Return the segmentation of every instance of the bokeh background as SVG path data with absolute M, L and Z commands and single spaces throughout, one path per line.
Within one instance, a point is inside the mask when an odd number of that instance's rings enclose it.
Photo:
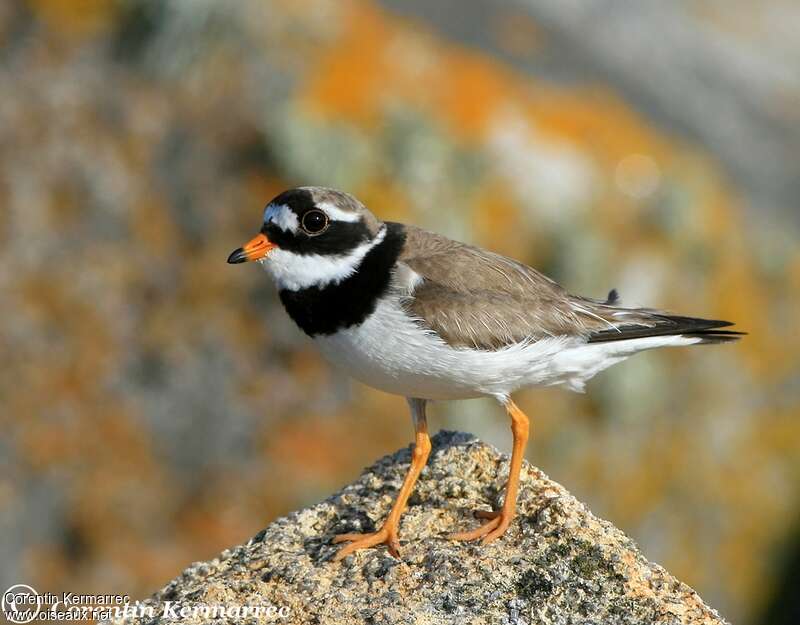
M 119 592 L 144 598 L 187 565 L 247 539 L 277 516 L 325 497 L 378 457 L 410 442 L 412 433 L 404 401 L 350 381 L 324 364 L 283 312 L 268 278 L 258 267 L 227 266 L 225 256 L 257 231 L 264 202 L 285 188 L 308 183 L 350 190 L 384 219 L 409 221 L 516 257 L 549 273 L 575 292 L 600 297 L 616 286 L 627 304 L 648 304 L 696 315 L 733 319 L 752 334 L 738 345 L 643 354 L 599 376 L 583 396 L 552 389 L 522 393 L 518 402 L 535 418 L 528 458 L 637 540 L 645 554 L 691 585 L 727 618 L 745 624 L 788 622 L 789 599 L 800 583 L 800 124 L 800 7 L 792 0 L 631 3 L 612 0 L 414 1 L 3 0 L 0 9 L 0 587 L 23 581 L 42 591 Z M 471 431 L 507 450 L 511 440 L 503 413 L 488 400 L 434 405 L 431 425 Z

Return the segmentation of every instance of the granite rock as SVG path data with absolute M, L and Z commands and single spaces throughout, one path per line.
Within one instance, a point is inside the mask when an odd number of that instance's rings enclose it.
M 390 556 L 384 547 L 357 552 L 337 564 L 331 560 L 337 549 L 330 541 L 336 533 L 375 530 L 390 508 L 411 458 L 409 448 L 380 459 L 351 484 L 319 504 L 278 519 L 245 544 L 227 550 L 209 562 L 194 564 L 141 605 L 142 615 L 120 619 L 116 622 L 151 624 L 179 619 L 182 623 L 233 622 L 429 624 L 470 623 L 527 624 L 717 624 L 725 622 L 691 589 L 659 566 L 647 561 L 630 538 L 610 523 L 596 517 L 561 486 L 527 463 L 523 465 L 517 517 L 506 535 L 488 546 L 449 541 L 446 534 L 477 525 L 472 510 L 496 507 L 508 471 L 508 456 L 466 434 L 442 431 L 433 438 L 433 450 L 401 523 L 401 559 Z

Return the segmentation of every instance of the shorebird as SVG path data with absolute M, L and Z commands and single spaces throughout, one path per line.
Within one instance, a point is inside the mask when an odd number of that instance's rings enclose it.
M 511 420 L 513 443 L 508 481 L 502 506 L 497 511 L 475 513 L 486 522 L 473 530 L 451 535 L 451 539 L 493 541 L 504 533 L 514 517 L 522 460 L 529 433 L 529 420 L 510 397 L 521 388 L 560 385 L 577 392 L 596 374 L 640 351 L 659 347 L 731 342 L 743 333 L 724 329 L 731 322 L 675 315 L 661 310 L 623 307 L 614 289 L 602 300 L 573 295 L 538 271 L 513 259 L 409 225 L 381 221 L 349 193 L 318 187 L 302 187 L 283 192 L 266 205 L 259 234 L 228 257 L 229 264 L 258 260 L 272 277 L 287 313 L 316 345 L 327 360 L 372 387 L 408 398 L 415 434 L 411 464 L 390 513 L 376 533 L 338 535 L 333 542 L 348 542 L 334 557 L 338 560 L 357 550 L 385 543 L 392 555 L 399 556 L 398 522 L 430 451 L 425 402 L 490 396 L 504 406 Z

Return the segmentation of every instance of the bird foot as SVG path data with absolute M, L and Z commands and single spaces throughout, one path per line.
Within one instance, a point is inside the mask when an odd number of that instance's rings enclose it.
M 471 531 L 456 533 L 449 535 L 449 538 L 453 540 L 470 541 L 482 538 L 481 543 L 488 544 L 503 535 L 509 526 L 514 513 L 509 513 L 502 509 L 499 511 L 489 511 L 481 510 L 475 511 L 474 516 L 477 518 L 488 519 L 488 522 Z
M 399 543 L 396 526 L 383 524 L 385 525 L 378 531 L 371 533 L 350 533 L 338 535 L 333 538 L 333 543 L 350 542 L 349 544 L 339 550 L 335 556 L 333 561 L 338 561 L 358 550 L 370 548 L 382 543 L 387 545 L 389 553 L 395 557 L 399 558 Z

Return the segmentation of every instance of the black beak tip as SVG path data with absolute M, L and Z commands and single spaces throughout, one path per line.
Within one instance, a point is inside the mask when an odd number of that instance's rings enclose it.
M 229 256 L 227 260 L 227 264 L 238 264 L 243 263 L 247 261 L 246 253 L 243 248 L 240 247 L 233 251 Z

